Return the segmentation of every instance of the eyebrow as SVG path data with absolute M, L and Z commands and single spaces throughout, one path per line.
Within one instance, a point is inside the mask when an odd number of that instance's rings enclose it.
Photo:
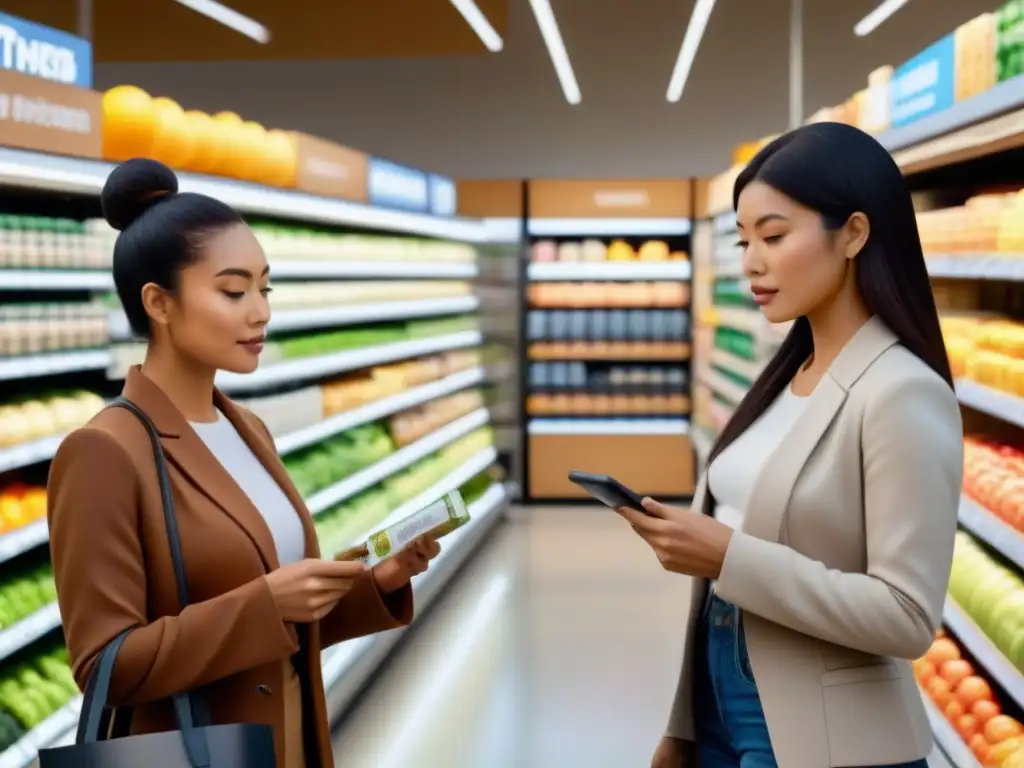
M 788 221 L 788 217 L 778 213 L 770 213 L 772 214 L 767 214 L 759 218 L 754 224 L 755 229 L 773 220 Z M 737 229 L 744 229 L 743 225 L 737 221 Z
M 214 277 L 229 276 L 236 276 L 251 279 L 253 276 L 252 272 L 246 269 L 240 268 L 226 268 L 217 273 Z M 262 276 L 269 274 L 270 269 L 269 265 L 262 270 L 261 275 Z

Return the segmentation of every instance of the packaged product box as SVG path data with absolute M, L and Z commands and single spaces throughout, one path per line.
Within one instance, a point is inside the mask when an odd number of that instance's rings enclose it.
M 1024 0 L 1009 0 L 995 12 L 996 56 L 996 78 L 998 82 L 1003 82 L 1024 73 Z
M 880 133 L 886 130 L 890 124 L 890 99 L 889 88 L 894 70 L 892 66 L 884 66 L 878 68 L 869 74 L 868 81 L 868 88 L 863 93 L 861 112 L 861 128 L 870 133 Z
M 417 539 L 423 537 L 439 539 L 467 524 L 471 518 L 461 494 L 456 490 L 443 495 L 440 499 L 393 525 L 369 536 L 365 543 L 353 547 L 336 556 L 336 560 L 359 561 L 371 566 L 383 561 L 396 554 Z
M 996 81 L 996 14 L 984 13 L 960 26 L 954 33 L 955 79 L 955 97 L 957 101 L 963 100 L 979 94 L 993 87 Z

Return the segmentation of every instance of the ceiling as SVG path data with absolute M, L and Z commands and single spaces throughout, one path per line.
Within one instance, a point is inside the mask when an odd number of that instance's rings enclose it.
M 229 108 L 271 126 L 304 130 L 403 162 L 460 177 L 643 176 L 709 175 L 726 168 L 734 144 L 787 128 L 789 0 L 718 0 L 680 103 L 667 104 L 664 93 L 693 5 L 692 0 L 556 0 L 552 2 L 584 99 L 573 107 L 565 101 L 527 0 L 501 0 L 508 12 L 494 21 L 506 34 L 502 52 L 413 58 L 368 56 L 331 61 L 273 61 L 173 64 L 100 63 L 96 69 L 99 88 L 130 81 L 194 107 L 213 111 Z M 998 7 L 999 0 L 914 0 L 866 39 L 853 36 L 852 27 L 878 0 L 805 0 L 805 113 L 840 101 L 865 84 L 868 73 L 880 64 L 897 64 L 978 13 Z M 459 17 L 445 0 L 421 0 L 436 6 L 435 13 Z M 340 6 L 355 7 L 375 0 L 330 0 Z M 376 0 L 391 5 L 419 0 Z M 171 0 L 144 0 L 155 5 Z

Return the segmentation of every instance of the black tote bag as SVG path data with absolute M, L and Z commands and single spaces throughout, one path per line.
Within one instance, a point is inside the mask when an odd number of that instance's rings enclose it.
M 109 738 L 113 710 L 108 703 L 109 689 L 117 654 L 131 630 L 127 629 L 111 641 L 102 651 L 87 682 L 75 745 L 39 750 L 39 768 L 276 768 L 272 727 L 268 725 L 248 724 L 206 725 L 202 703 L 194 692 L 173 696 L 173 703 L 179 731 Z M 135 404 L 119 397 L 111 406 L 124 408 L 134 414 L 145 426 L 152 442 L 179 597 L 182 608 L 189 604 L 187 585 L 179 535 L 165 459 L 155 426 Z

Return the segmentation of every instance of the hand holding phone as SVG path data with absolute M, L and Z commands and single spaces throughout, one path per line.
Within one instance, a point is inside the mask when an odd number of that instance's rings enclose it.
M 617 509 L 623 507 L 633 509 L 644 514 L 648 514 L 644 508 L 642 502 L 643 497 L 608 475 L 593 474 L 580 471 L 571 471 L 568 476 L 570 481 L 584 489 L 587 493 L 610 508 Z

